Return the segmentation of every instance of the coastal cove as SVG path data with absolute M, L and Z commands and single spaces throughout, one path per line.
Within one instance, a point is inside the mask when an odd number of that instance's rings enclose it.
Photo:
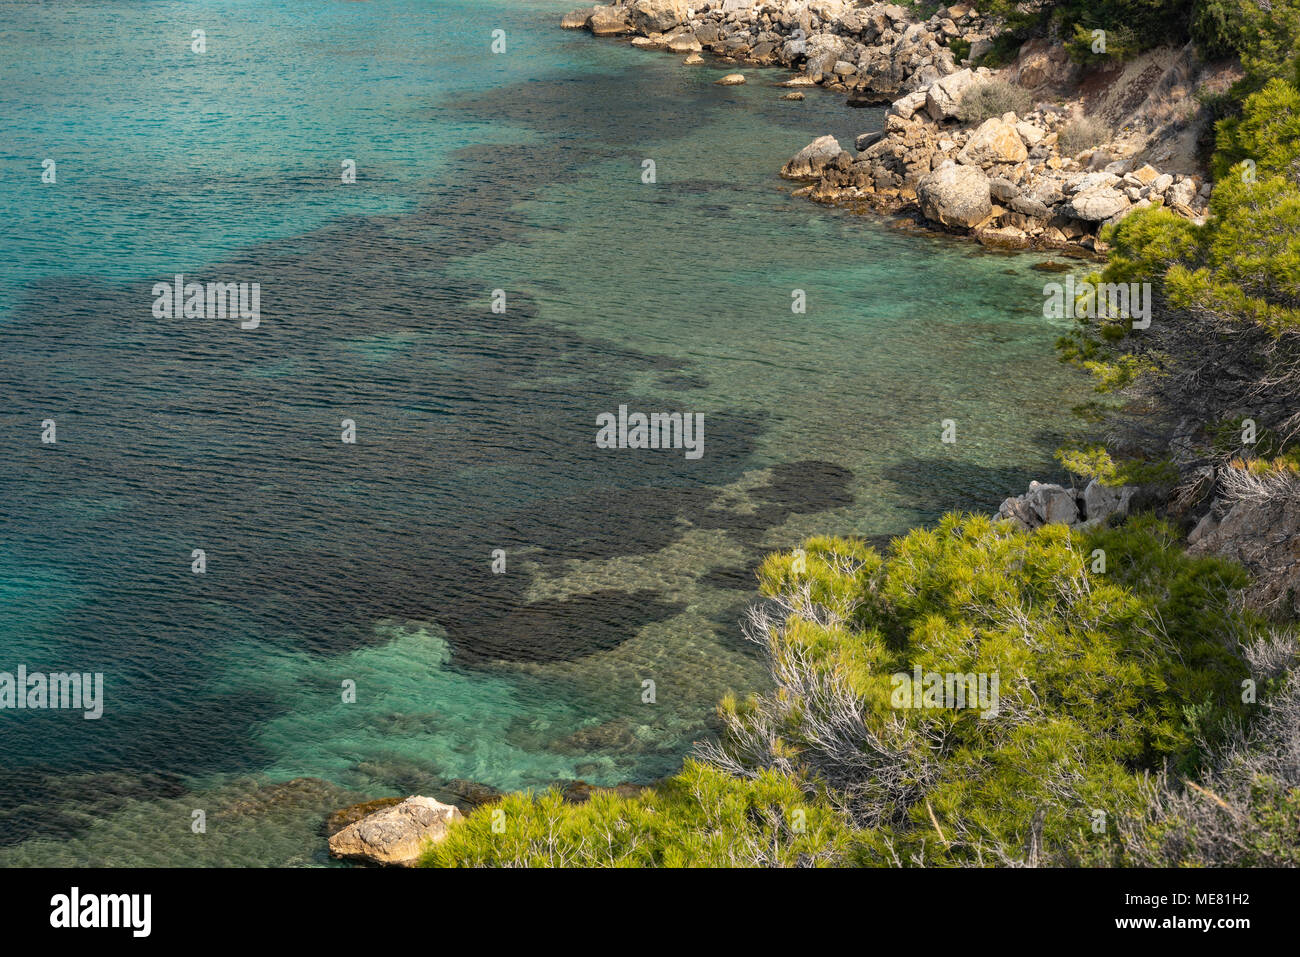
M 1045 254 L 994 251 L 793 197 L 779 169 L 815 136 L 853 137 L 884 124 L 883 108 L 848 109 L 841 94 L 817 88 L 786 101 L 785 69 L 746 66 L 744 86 L 716 86 L 736 65 L 645 51 L 557 26 L 573 2 L 328 3 L 303 13 L 256 0 L 205 8 L 210 58 L 197 64 L 186 52 L 190 15 L 181 4 L 83 4 L 53 16 L 2 2 L 0 172 L 16 185 L 16 249 L 0 269 L 0 430 L 0 671 L 103 673 L 102 719 L 60 710 L 0 711 L 0 865 L 327 865 L 324 816 L 354 802 L 414 793 L 451 801 L 481 785 L 511 791 L 578 779 L 597 785 L 652 781 L 677 770 L 694 742 L 715 733 L 714 705 L 727 692 L 760 687 L 765 670 L 738 630 L 763 555 L 817 534 L 855 535 L 877 544 L 953 509 L 989 514 L 1032 479 L 1061 474 L 1052 454 L 1078 428 L 1069 410 L 1090 395 L 1085 377 L 1057 362 L 1053 346 L 1071 320 L 1044 318 Z M 257 284 L 259 319 L 153 314 L 154 285 L 185 281 Z M 597 441 L 598 416 L 622 409 L 704 422 L 702 453 Z M 60 58 L 72 35 L 100 38 L 83 58 Z M 40 158 L 58 157 L 58 184 L 40 184 Z M 40 444 L 43 420 L 58 421 L 58 445 Z M 355 159 L 356 183 L 340 181 L 340 163 Z M 339 442 L 341 421 L 355 423 L 355 444 Z M 158 157 L 158 141 L 192 144 Z

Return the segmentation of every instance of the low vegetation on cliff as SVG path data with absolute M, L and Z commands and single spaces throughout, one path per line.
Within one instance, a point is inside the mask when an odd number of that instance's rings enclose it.
M 1296 863 L 1300 843 L 1292 813 L 1300 800 L 1300 766 L 1294 753 L 1300 713 L 1294 637 L 1267 633 L 1239 603 L 1242 570 L 1217 559 L 1187 557 L 1170 527 L 1148 517 L 1084 535 L 1056 524 L 1025 532 L 1007 523 L 954 516 L 896 541 L 883 555 L 855 540 L 822 538 L 767 560 L 760 573 L 763 602 L 751 614 L 747 635 L 765 648 L 772 690 L 720 704 L 725 731 L 677 776 L 632 798 L 601 794 L 582 805 L 565 804 L 558 794 L 514 795 L 475 812 L 425 855 L 426 865 L 659 866 L 964 865 L 1198 863 L 1211 853 L 1205 841 L 1237 820 L 1249 822 L 1249 840 L 1212 851 L 1234 863 Z
M 1112 253 L 1098 280 L 1116 284 L 1150 284 L 1155 307 L 1150 323 L 1141 329 L 1120 314 L 1079 320 L 1075 333 L 1061 343 L 1063 357 L 1093 372 L 1103 398 L 1094 409 L 1110 439 L 1105 446 L 1073 452 L 1065 460 L 1075 471 L 1114 483 L 1139 480 L 1157 466 L 1170 475 L 1169 509 L 1193 526 L 1192 549 L 1227 554 L 1243 562 L 1255 578 L 1258 603 L 1283 616 L 1300 616 L 1300 565 L 1296 562 L 1300 523 L 1300 89 L 1283 79 L 1271 78 L 1244 99 L 1240 115 L 1219 121 L 1216 180 L 1207 221 L 1197 225 L 1158 209 L 1132 215 L 1108 232 Z

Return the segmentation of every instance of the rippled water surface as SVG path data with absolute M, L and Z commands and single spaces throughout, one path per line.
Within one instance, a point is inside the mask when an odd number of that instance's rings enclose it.
M 646 781 L 675 770 L 726 690 L 758 687 L 764 674 L 737 627 L 762 554 L 822 531 L 884 539 L 951 508 L 987 510 L 1051 466 L 1082 384 L 1054 361 L 1035 257 L 999 255 L 794 200 L 774 171 L 811 138 L 830 131 L 846 142 L 881 118 L 817 91 L 790 103 L 771 84 L 783 74 L 752 70 L 746 87 L 714 87 L 725 65 L 695 66 L 557 28 L 565 2 L 328 2 L 306 5 L 254 0 L 205 4 L 0 3 L 0 155 L 5 221 L 0 286 L 0 670 L 103 672 L 105 713 L 97 722 L 70 711 L 0 711 L 0 864 L 325 864 L 322 815 L 362 798 L 417 792 L 454 796 L 459 778 L 514 789 L 569 779 Z M 595 417 L 618 409 L 703 412 L 706 452 L 597 449 Z M 262 321 L 154 318 L 152 286 L 179 273 L 192 280 L 260 283 Z M 940 443 L 940 420 L 957 421 L 958 443 Z M 192 30 L 205 30 L 207 53 L 190 51 Z M 191 572 L 193 549 L 206 552 L 206 574 Z M 41 182 L 44 159 L 56 160 L 57 182 Z M 207 833 L 190 830 L 194 809 L 206 811 Z M 356 423 L 356 444 L 340 441 L 345 418 Z M 57 443 L 40 441 L 46 419 L 57 423 Z M 791 312 L 793 290 L 805 291 L 807 312 Z M 489 50 L 496 29 L 505 30 L 506 53 Z M 358 182 L 340 182 L 349 158 Z

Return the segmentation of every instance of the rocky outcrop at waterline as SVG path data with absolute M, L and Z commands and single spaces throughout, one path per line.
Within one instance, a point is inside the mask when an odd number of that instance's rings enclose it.
M 846 205 L 861 204 L 888 211 L 912 209 L 930 223 L 971 235 L 987 245 L 1005 247 L 1082 248 L 1102 253 L 1098 232 L 1137 211 L 1161 205 L 1197 223 L 1205 220 L 1211 185 L 1197 175 L 1162 172 L 1136 155 L 1120 156 L 1105 147 L 1093 147 L 1071 156 L 1060 147 L 1075 116 L 1046 103 L 1020 116 L 1011 111 L 965 127 L 952 123 L 947 115 L 956 90 L 990 80 L 979 71 L 965 70 L 891 104 L 881 133 L 858 138 L 858 152 L 830 155 L 823 149 L 803 175 L 783 174 L 812 182 L 795 193 L 822 202 Z
M 1098 253 L 1101 228 L 1156 204 L 1197 222 L 1205 217 L 1210 188 L 1198 169 L 1194 146 L 1204 120 L 1191 93 L 1200 87 L 1226 86 L 1232 76 L 1197 62 L 1192 49 L 1157 49 L 1128 63 L 1089 72 L 1070 60 L 1061 46 L 1039 38 L 1023 44 L 1014 62 L 996 72 L 976 65 L 1002 29 L 1002 22 L 967 4 L 954 4 L 919 22 L 907 8 L 889 3 L 862 4 L 843 0 L 707 0 L 689 6 L 679 0 L 626 0 L 573 12 L 562 20 L 565 27 L 628 37 L 639 47 L 677 52 L 702 49 L 721 61 L 784 66 L 801 72 L 797 82 L 847 93 L 849 105 L 889 104 L 882 128 L 859 135 L 852 148 L 829 153 L 821 138 L 787 165 L 782 175 L 808 183 L 795 193 L 822 203 L 914 214 L 918 219 L 1001 248 L 1077 248 Z M 972 119 L 962 102 L 974 90 L 997 81 L 1012 86 L 1029 105 Z M 1084 136 L 1077 132 L 1085 119 L 1092 121 Z
M 329 851 L 334 858 L 388 866 L 414 866 L 427 845 L 445 839 L 450 824 L 462 818 L 461 812 L 454 806 L 443 804 L 432 798 L 416 796 L 394 803 L 380 800 L 381 809 L 366 813 L 329 837 Z M 363 807 L 341 811 L 334 817 L 346 819 L 349 810 L 367 810 Z
M 675 52 L 690 43 L 724 60 L 799 68 L 817 84 L 853 95 L 855 103 L 882 103 L 957 69 L 952 44 L 965 44 L 974 56 L 988 50 L 1000 21 L 982 18 L 974 7 L 959 4 L 940 12 L 925 25 L 914 23 L 908 10 L 896 4 L 880 3 L 867 6 L 841 0 L 706 0 L 688 5 L 680 0 L 627 0 L 621 3 L 588 7 L 564 16 L 562 26 L 569 29 L 587 29 L 598 36 L 633 35 L 638 46 Z
M 1004 500 L 994 518 L 1000 521 L 1010 521 L 1025 529 L 1033 529 L 1049 524 L 1063 524 L 1082 529 L 1089 529 L 1128 515 L 1139 489 L 1134 486 L 1107 487 L 1094 479 L 1080 493 L 1057 484 L 1032 482 L 1025 494 Z

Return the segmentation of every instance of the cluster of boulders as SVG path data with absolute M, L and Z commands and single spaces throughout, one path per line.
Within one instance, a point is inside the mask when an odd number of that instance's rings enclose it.
M 1257 611 L 1286 618 L 1300 617 L 1300 493 L 1299 482 L 1279 487 L 1275 494 L 1245 496 L 1232 499 L 1216 499 L 1210 510 L 1200 518 L 1188 535 L 1188 554 L 1195 556 L 1218 556 L 1241 564 L 1251 575 L 1246 594 L 1247 603 Z M 1093 479 L 1081 493 L 1057 484 L 1031 482 L 1027 493 L 1004 500 L 994 518 L 1030 530 L 1055 522 L 1085 531 L 1151 506 L 1158 491 L 1134 486 L 1108 487 Z
M 924 23 L 914 22 L 907 8 L 889 3 L 862 5 L 846 0 L 698 0 L 688 5 L 684 0 L 626 0 L 576 11 L 563 18 L 564 28 L 587 29 L 600 36 L 633 36 L 634 46 L 687 54 L 706 50 L 723 59 L 801 69 L 810 82 L 853 94 L 858 105 L 887 102 L 902 92 L 918 89 L 958 69 L 960 60 L 953 48 L 972 58 L 986 52 L 999 24 L 962 3 L 941 10 Z
M 1127 515 L 1138 489 L 1132 486 L 1112 487 L 1103 485 L 1094 478 L 1080 494 L 1057 484 L 1031 482 L 1027 493 L 1006 499 L 994 517 L 998 520 L 1011 521 L 1024 528 L 1031 529 L 1055 523 L 1087 530 L 1103 524 L 1113 518 Z
M 819 85 L 848 92 L 850 104 L 890 103 L 882 130 L 860 135 L 851 153 L 829 136 L 817 140 L 787 164 L 783 176 L 811 182 L 795 193 L 827 203 L 916 212 L 931 223 L 970 234 L 986 245 L 1004 248 L 1076 248 L 1103 253 L 1099 231 L 1137 210 L 1160 204 L 1196 222 L 1205 217 L 1210 185 L 1195 175 L 1161 171 L 1139 158 L 1147 142 L 1121 121 L 1114 141 L 1075 152 L 1061 149 L 1064 129 L 1086 113 L 1082 100 L 1040 103 L 1020 115 L 1010 112 L 972 124 L 961 121 L 963 99 L 972 88 L 999 79 L 1060 101 L 1061 90 L 1077 89 L 1079 70 L 1057 45 L 1039 39 L 1023 45 L 1015 62 L 998 73 L 969 65 L 987 52 L 1002 23 L 963 3 L 940 9 L 924 22 L 914 22 L 906 7 L 885 3 L 864 5 L 847 0 L 657 0 L 622 0 L 569 13 L 562 25 L 608 36 L 629 36 L 637 46 L 688 54 L 687 63 L 703 63 L 702 50 L 725 60 L 783 65 L 803 72 L 784 86 Z M 1143 72 L 1137 103 L 1162 84 Z M 1112 99 L 1124 102 L 1136 91 L 1119 84 Z M 743 82 L 739 73 L 724 82 Z
M 781 173 L 788 178 L 814 181 L 796 193 L 819 201 L 847 204 L 858 202 L 885 209 L 916 208 L 925 219 L 951 229 L 970 232 L 986 245 L 1008 248 L 1077 246 L 1103 252 L 1097 235 L 1101 228 L 1141 209 L 1160 204 L 1195 222 L 1204 221 L 1211 187 L 1196 176 L 1163 172 L 1107 143 L 1069 156 L 1061 151 L 1061 135 L 1078 114 L 1069 107 L 1042 103 L 1022 116 L 1012 112 L 964 125 L 959 118 L 963 99 L 974 87 L 995 80 L 992 72 L 982 69 L 962 69 L 898 99 L 888 108 L 883 130 L 859 136 L 854 154 L 829 137 L 820 138 L 795 157 Z

